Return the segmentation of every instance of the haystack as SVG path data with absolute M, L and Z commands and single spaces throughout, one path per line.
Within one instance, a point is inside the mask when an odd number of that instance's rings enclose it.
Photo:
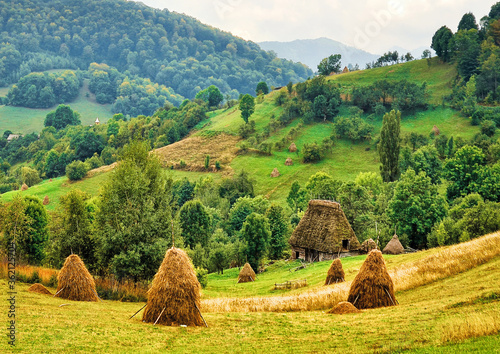
M 383 251 L 384 254 L 391 254 L 395 255 L 396 254 L 400 254 L 404 253 L 404 248 L 398 238 L 397 234 L 394 234 L 392 238 L 387 244 Z
M 396 305 L 396 301 L 394 291 L 394 284 L 388 273 L 382 254 L 379 250 L 372 250 L 369 254 L 351 285 L 347 301 L 351 303 L 359 309 L 373 308 Z
M 342 314 L 353 313 L 357 313 L 362 312 L 349 302 L 344 301 L 339 303 L 330 310 L 326 312 L 329 314 Z
M 58 286 L 55 296 L 65 299 L 79 301 L 98 301 L 99 299 L 97 295 L 95 283 L 93 278 L 78 255 L 72 254 L 66 258 L 65 262 L 58 275 Z
M 295 152 L 297 151 L 297 147 L 295 143 L 293 142 L 292 142 L 288 149 L 290 153 L 291 152 Z
M 377 249 L 377 245 L 373 239 L 371 238 L 370 238 L 366 240 L 361 244 L 361 248 L 360 250 L 365 253 L 369 253 L 371 250 L 376 249 Z
M 24 191 L 28 189 L 29 188 L 26 183 L 23 183 L 21 187 L 21 191 Z
M 435 124 L 432 129 L 432 133 L 436 136 L 440 135 L 440 131 L 439 129 Z
M 270 176 L 274 178 L 275 177 L 279 177 L 280 175 L 280 174 L 277 168 L 274 168 Z
M 40 283 L 36 283 L 32 285 L 27 289 L 30 292 L 44 294 L 48 295 L 52 295 L 52 293 L 41 284 Z
M 336 283 L 345 281 L 345 274 L 342 267 L 342 264 L 339 258 L 336 258 L 332 263 L 328 271 L 327 276 L 325 281 L 325 285 L 335 284 Z
M 162 263 L 153 280 L 151 287 L 148 291 L 148 295 L 147 304 L 143 314 L 142 322 L 156 323 L 171 326 L 187 325 L 188 326 L 203 326 L 204 322 L 199 310 L 200 306 L 200 291 L 201 287 L 198 281 L 192 264 L 186 253 L 180 249 L 173 247 L 167 251 Z
M 241 283 L 255 281 L 256 279 L 256 275 L 249 263 L 248 264 L 247 262 L 241 270 L 238 277 L 238 282 L 236 283 Z
M 42 205 L 48 205 L 50 202 L 48 197 L 47 194 L 44 198 L 42 203 L 44 204 Z
M 293 165 L 293 162 L 291 158 L 289 157 L 288 157 L 285 162 L 286 167 L 287 166 L 289 166 Z

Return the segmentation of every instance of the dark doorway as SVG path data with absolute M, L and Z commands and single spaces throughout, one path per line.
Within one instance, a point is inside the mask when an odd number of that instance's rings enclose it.
M 342 240 L 342 248 L 346 249 L 347 251 L 349 248 L 349 240 Z
M 297 251 L 295 253 L 295 258 L 298 259 L 300 258 L 300 253 L 301 252 Z

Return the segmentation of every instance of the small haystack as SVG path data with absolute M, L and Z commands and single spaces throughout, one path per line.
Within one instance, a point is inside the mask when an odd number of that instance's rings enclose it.
M 400 254 L 404 253 L 404 248 L 398 238 L 397 234 L 394 234 L 392 238 L 387 244 L 383 251 L 384 254 L 391 254 L 395 255 L 396 254 Z
M 382 254 L 379 250 L 372 250 L 369 254 L 351 285 L 347 301 L 351 303 L 359 309 L 383 307 L 396 305 L 396 301 L 394 291 L 394 284 L 388 273 Z
M 36 283 L 32 285 L 27 289 L 30 292 L 42 294 L 51 295 L 53 294 L 41 284 L 40 283 Z
M 72 254 L 66 258 L 65 262 L 58 275 L 58 286 L 55 296 L 65 299 L 79 301 L 98 301 L 99 299 L 97 295 L 95 283 L 93 278 L 78 255 Z
M 280 174 L 277 168 L 274 168 L 270 176 L 274 178 L 275 177 L 279 177 L 280 175 Z
M 162 263 L 153 280 L 151 287 L 148 291 L 148 295 L 147 304 L 143 314 L 143 322 L 155 323 L 171 326 L 187 325 L 188 326 L 204 326 L 204 321 L 199 310 L 200 306 L 200 291 L 201 287 L 196 276 L 192 263 L 186 253 L 180 249 L 173 247 L 167 251 Z
M 291 152 L 295 152 L 297 151 L 297 147 L 294 142 L 292 142 L 288 149 L 290 153 Z
M 21 191 L 24 191 L 28 189 L 29 188 L 26 183 L 23 183 L 21 189 Z
M 361 244 L 361 251 L 365 253 L 369 253 L 371 250 L 376 249 L 377 249 L 377 245 L 373 239 L 371 238 L 370 238 L 366 240 Z
M 46 195 L 43 200 L 42 204 L 44 205 L 48 205 L 50 202 L 48 196 Z
M 249 263 L 248 264 L 247 262 L 241 270 L 239 274 L 237 283 L 251 282 L 256 280 L 256 275 Z
M 287 166 L 289 166 L 293 165 L 293 162 L 291 158 L 289 157 L 288 157 L 285 162 L 286 167 Z
M 325 285 L 335 284 L 336 283 L 345 281 L 345 274 L 342 267 L 342 264 L 339 258 L 336 258 L 332 263 L 328 271 L 327 276 L 325 281 Z
M 435 124 L 432 129 L 432 133 L 436 136 L 440 135 L 440 131 L 439 129 Z
M 353 313 L 357 313 L 362 312 L 349 302 L 344 301 L 339 303 L 330 310 L 326 312 L 329 314 L 342 314 Z

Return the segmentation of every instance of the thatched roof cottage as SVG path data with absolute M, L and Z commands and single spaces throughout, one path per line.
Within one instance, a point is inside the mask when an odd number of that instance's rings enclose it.
M 289 240 L 292 250 L 292 259 L 301 259 L 312 262 L 316 261 L 329 260 L 339 257 L 349 255 L 352 251 L 356 251 L 360 248 L 360 244 L 341 208 L 340 204 L 335 202 L 323 200 L 311 200 L 303 217 L 297 226 Z

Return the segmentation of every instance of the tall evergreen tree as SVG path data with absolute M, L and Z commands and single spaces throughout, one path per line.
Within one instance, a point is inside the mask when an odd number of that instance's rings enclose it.
M 269 221 L 270 229 L 271 232 L 269 246 L 269 259 L 280 259 L 286 246 L 286 242 L 285 238 L 288 230 L 288 225 L 287 221 L 285 217 L 283 208 L 277 204 L 273 203 L 266 212 L 266 216 Z
M 260 261 L 264 256 L 268 249 L 269 240 L 271 232 L 270 232 L 268 220 L 262 215 L 255 213 L 251 213 L 246 219 L 243 225 L 241 234 L 243 239 L 246 243 L 246 249 L 245 253 L 248 262 L 254 270 L 258 270 Z
M 380 169 L 382 178 L 385 182 L 391 182 L 396 181 L 399 177 L 400 172 L 399 169 L 400 134 L 401 112 L 393 110 L 392 111 L 384 115 L 382 129 L 380 135 L 380 141 L 378 147 L 378 151 L 381 163 Z
M 182 230 L 182 235 L 186 245 L 193 248 L 198 244 L 200 244 L 204 247 L 207 245 L 210 235 L 209 231 L 210 227 L 210 217 L 202 203 L 198 200 L 192 200 L 185 203 L 182 207 L 179 212 L 180 223 Z

